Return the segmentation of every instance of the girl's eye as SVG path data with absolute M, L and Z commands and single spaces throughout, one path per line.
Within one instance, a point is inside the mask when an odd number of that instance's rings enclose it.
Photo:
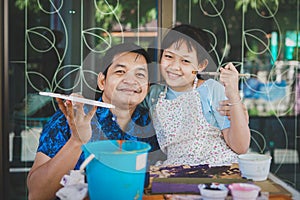
M 173 57 L 172 56 L 167 54 L 165 54 L 164 57 L 169 59 Z

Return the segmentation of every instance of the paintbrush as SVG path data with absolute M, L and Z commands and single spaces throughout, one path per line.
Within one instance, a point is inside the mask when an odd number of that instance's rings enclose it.
M 208 76 L 219 76 L 220 74 L 220 72 L 204 72 L 195 70 L 191 72 L 194 74 Z M 244 74 L 239 74 L 239 77 L 249 78 L 252 76 L 248 73 Z

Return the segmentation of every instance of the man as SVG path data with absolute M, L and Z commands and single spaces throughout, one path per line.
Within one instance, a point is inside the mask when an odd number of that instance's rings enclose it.
M 82 154 L 81 146 L 87 142 L 102 139 L 113 139 L 132 140 L 147 141 L 152 147 L 152 151 L 159 149 L 154 131 L 148 111 L 139 105 L 143 100 L 147 94 L 149 85 L 148 80 L 148 64 L 150 60 L 146 51 L 137 45 L 124 43 L 113 47 L 109 49 L 103 59 L 103 66 L 108 68 L 98 75 L 98 87 L 103 91 L 99 101 L 112 104 L 116 107 L 112 109 L 98 107 L 94 107 L 86 114 L 82 104 L 75 104 L 74 107 L 70 101 L 63 102 L 61 99 L 57 99 L 60 110 L 55 113 L 50 121 L 45 126 L 41 135 L 36 157 L 33 165 L 28 175 L 27 183 L 29 194 L 29 199 L 51 199 L 55 198 L 55 194 L 61 186 L 60 181 L 64 174 L 68 174 L 70 170 L 78 169 L 84 158 Z

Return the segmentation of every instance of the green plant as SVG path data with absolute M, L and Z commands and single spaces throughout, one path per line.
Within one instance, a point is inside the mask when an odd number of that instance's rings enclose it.
M 36 13 L 40 10 L 39 5 L 36 0 L 15 0 L 15 6 L 21 10 L 23 10 L 27 7 L 30 10 Z
M 247 10 L 249 6 L 253 9 L 260 9 L 264 7 L 268 7 L 272 10 L 277 7 L 278 7 L 279 3 L 280 0 L 236 0 L 236 4 L 235 7 L 237 10 L 241 8 L 242 8 L 243 12 L 247 12 Z M 286 0 L 281 0 L 284 1 Z
M 102 29 L 110 30 L 114 24 L 114 22 L 119 22 L 123 25 L 125 25 L 128 27 L 136 28 L 144 26 L 149 22 L 157 18 L 156 5 L 155 1 L 141 0 L 126 0 L 121 1 L 113 0 L 97 0 L 95 3 L 95 21 L 97 22 L 97 26 L 104 28 Z M 43 8 L 51 8 L 51 1 L 27 0 L 15 0 L 15 5 L 19 10 L 23 10 L 26 8 L 31 11 L 35 13 L 39 12 Z M 139 21 L 137 20 L 139 17 Z

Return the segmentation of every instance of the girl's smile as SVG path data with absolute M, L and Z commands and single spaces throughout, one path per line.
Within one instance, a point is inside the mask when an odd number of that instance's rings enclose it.
M 180 74 L 175 72 L 175 73 L 171 71 L 169 71 L 167 70 L 168 77 L 171 79 L 177 79 L 181 76 L 183 75 Z
M 195 70 L 199 70 L 199 66 L 197 58 L 197 54 L 195 49 L 189 50 L 185 42 L 181 42 L 179 47 L 177 43 L 173 43 L 169 48 L 165 49 L 162 55 L 161 62 L 161 73 L 164 78 L 166 82 L 173 90 L 178 91 L 183 91 L 192 89 L 193 83 L 196 76 L 191 72 Z

